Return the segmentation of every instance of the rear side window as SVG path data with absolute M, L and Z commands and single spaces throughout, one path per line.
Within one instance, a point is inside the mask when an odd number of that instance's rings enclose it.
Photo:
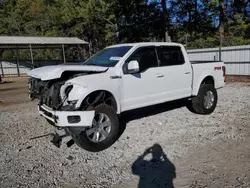
M 157 50 L 160 61 L 160 66 L 166 66 L 179 65 L 184 64 L 185 61 L 184 60 L 183 54 L 180 47 L 178 46 L 160 46 L 162 47 L 157 47 Z
M 155 48 L 154 46 L 150 47 L 142 47 L 138 49 L 126 60 L 126 64 L 133 60 L 134 60 L 138 61 L 139 65 L 140 72 L 143 72 L 150 68 L 158 66 L 156 53 Z

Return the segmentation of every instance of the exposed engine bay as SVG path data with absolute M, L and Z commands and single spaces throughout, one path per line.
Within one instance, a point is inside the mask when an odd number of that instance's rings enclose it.
M 97 72 L 82 72 L 70 71 L 72 72 L 67 71 L 69 72 L 64 72 L 61 77 L 61 78 L 50 80 L 43 81 L 39 79 L 32 77 L 29 80 L 29 97 L 31 100 L 38 99 L 40 105 L 44 104 L 53 109 L 54 110 L 68 110 L 65 108 L 62 109 L 64 101 L 67 99 L 68 95 L 72 88 L 72 85 L 67 86 L 64 90 L 64 94 L 62 97 L 60 94 L 61 87 L 64 85 L 67 80 L 80 76 L 82 76 L 92 74 L 96 74 Z

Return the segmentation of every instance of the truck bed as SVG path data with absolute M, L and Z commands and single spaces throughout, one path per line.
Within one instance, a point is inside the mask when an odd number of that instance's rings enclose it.
M 209 63 L 218 63 L 221 61 L 213 61 L 210 60 L 206 61 L 190 61 L 191 64 L 196 64 Z
M 205 74 L 206 75 L 210 75 L 214 80 L 214 84 L 216 89 L 224 86 L 224 80 L 223 69 L 224 63 L 221 61 L 192 61 L 191 63 L 193 70 L 193 94 L 197 94 L 200 86 L 200 81 L 203 80 Z

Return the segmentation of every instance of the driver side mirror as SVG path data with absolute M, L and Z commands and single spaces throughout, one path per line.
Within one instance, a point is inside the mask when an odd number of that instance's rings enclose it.
M 128 68 L 127 66 L 128 73 L 133 74 L 139 72 L 139 65 L 138 61 L 134 60 L 130 61 L 128 64 Z

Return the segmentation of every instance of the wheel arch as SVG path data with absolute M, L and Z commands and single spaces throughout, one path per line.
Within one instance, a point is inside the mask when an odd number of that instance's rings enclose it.
M 85 100 L 89 98 L 93 98 L 93 99 L 97 97 L 101 92 L 104 92 L 104 101 L 107 105 L 108 104 L 114 108 L 114 110 L 118 113 L 116 114 L 120 114 L 121 110 L 120 106 L 119 99 L 114 93 L 108 90 L 104 89 L 97 89 L 99 90 L 95 90 L 91 91 L 82 98 L 81 103 L 81 107 L 84 104 Z M 104 102 L 100 100 L 100 103 L 98 100 L 97 105 L 101 103 L 102 102 Z
M 193 92 L 192 94 L 196 96 L 197 95 L 202 84 L 212 84 L 214 86 L 216 85 L 215 80 L 215 78 L 211 75 L 206 75 L 202 77 L 198 80 L 200 80 L 198 84 L 197 83 L 196 87 L 193 88 Z
M 200 85 L 205 84 L 212 84 L 214 87 L 215 85 L 214 77 L 210 75 L 210 76 L 205 77 L 202 81 Z

